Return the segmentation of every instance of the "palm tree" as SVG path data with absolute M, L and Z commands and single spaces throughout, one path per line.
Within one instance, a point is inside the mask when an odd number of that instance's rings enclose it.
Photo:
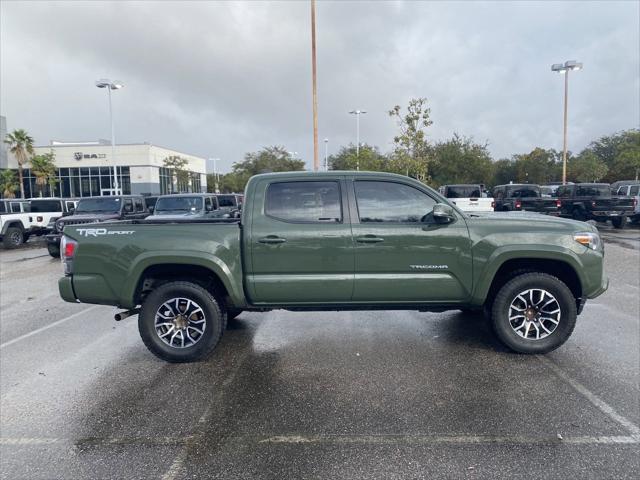
M 55 155 L 53 151 L 52 152 L 34 156 L 31 160 L 31 172 L 36 178 L 36 184 L 39 190 L 40 196 L 42 196 L 44 188 L 48 184 L 53 187 L 55 184 L 56 179 Z
M 0 173 L 0 189 L 4 198 L 15 198 L 15 192 L 18 188 L 17 181 L 15 176 L 15 172 L 7 169 Z
M 5 138 L 4 141 L 9 147 L 10 152 L 15 155 L 18 165 L 19 178 L 21 198 L 25 198 L 23 179 L 23 165 L 29 162 L 29 158 L 34 152 L 33 146 L 34 140 L 24 129 L 15 129 L 12 133 L 8 133 Z

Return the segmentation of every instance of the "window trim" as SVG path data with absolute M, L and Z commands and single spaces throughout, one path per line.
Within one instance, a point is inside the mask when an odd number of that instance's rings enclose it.
M 262 210 L 263 215 L 268 218 L 285 223 L 294 224 L 311 224 L 315 225 L 319 224 L 334 225 L 345 224 L 345 207 L 344 209 L 345 199 L 342 187 L 342 180 L 339 178 L 330 178 L 328 179 L 306 179 L 302 180 L 292 179 L 283 180 L 268 182 L 264 191 L 264 198 Z M 268 192 L 272 185 L 287 183 L 311 183 L 336 183 L 338 187 L 338 194 L 340 210 L 340 220 L 331 222 L 327 221 L 314 221 L 290 220 L 281 218 L 267 213 L 267 200 Z
M 417 186 L 393 179 L 385 179 L 373 178 L 371 179 L 360 178 L 351 180 L 351 189 L 353 196 L 353 207 L 355 215 L 353 215 L 352 224 L 370 225 L 374 226 L 389 225 L 400 225 L 423 226 L 427 223 L 421 221 L 415 222 L 361 222 L 359 209 L 357 201 L 356 186 L 356 182 L 374 182 L 399 184 L 416 190 L 426 195 L 434 201 L 434 205 L 443 202 L 441 202 L 427 191 Z

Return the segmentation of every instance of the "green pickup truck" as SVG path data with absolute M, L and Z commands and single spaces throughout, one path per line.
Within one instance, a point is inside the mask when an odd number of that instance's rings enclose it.
M 141 338 L 154 355 L 171 362 L 188 362 L 206 357 L 217 345 L 228 322 L 244 311 L 283 309 L 299 311 L 372 310 L 485 310 L 499 339 L 514 351 L 525 353 L 546 353 L 562 345 L 570 336 L 586 300 L 604 293 L 609 283 L 603 271 L 604 248 L 596 228 L 583 222 L 525 213 L 465 214 L 425 184 L 403 176 L 368 172 L 299 172 L 256 175 L 248 181 L 241 219 L 170 220 L 165 223 L 136 220 L 65 227 L 61 251 L 65 275 L 59 282 L 60 294 L 65 301 L 112 305 L 125 309 L 116 319 L 137 314 Z

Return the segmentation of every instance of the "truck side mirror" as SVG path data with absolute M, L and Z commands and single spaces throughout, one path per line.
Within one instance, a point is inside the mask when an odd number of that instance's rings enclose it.
M 433 209 L 433 216 L 434 220 L 438 223 L 450 223 L 454 221 L 456 217 L 455 216 L 454 209 L 449 205 L 441 203 L 437 203 Z

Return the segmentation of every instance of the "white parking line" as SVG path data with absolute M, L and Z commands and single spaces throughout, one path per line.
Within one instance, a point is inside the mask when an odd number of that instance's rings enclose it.
M 277 435 L 268 436 L 248 434 L 226 438 L 228 443 L 240 443 L 244 445 L 255 443 L 262 444 L 357 444 L 368 445 L 381 444 L 412 445 L 457 444 L 467 445 L 482 444 L 513 445 L 597 445 L 640 444 L 640 436 L 633 435 L 625 436 L 580 436 L 560 437 L 556 435 L 541 436 L 503 435 L 406 435 L 390 434 L 368 435 L 346 434 Z M 60 444 L 82 446 L 136 445 L 155 446 L 184 446 L 162 478 L 166 480 L 174 479 L 182 473 L 190 444 L 194 444 L 203 439 L 201 434 L 182 437 L 114 437 L 81 439 L 32 437 L 0 437 L 0 445 L 9 446 L 31 446 Z M 206 415 L 202 418 L 206 422 Z
M 99 307 L 99 305 L 95 305 L 86 309 L 64 318 L 20 336 L 4 343 L 0 344 L 0 349 L 1 349 L 25 339 L 42 332 L 54 327 L 67 321 L 71 320 L 87 313 Z
M 540 355 L 536 357 L 559 377 L 570 385 L 596 407 L 604 413 L 610 418 L 622 426 L 630 432 L 634 438 L 640 438 L 640 428 L 632 422 L 616 412 L 614 408 L 609 405 L 577 381 L 572 378 L 568 375 L 557 365 L 546 357 Z

